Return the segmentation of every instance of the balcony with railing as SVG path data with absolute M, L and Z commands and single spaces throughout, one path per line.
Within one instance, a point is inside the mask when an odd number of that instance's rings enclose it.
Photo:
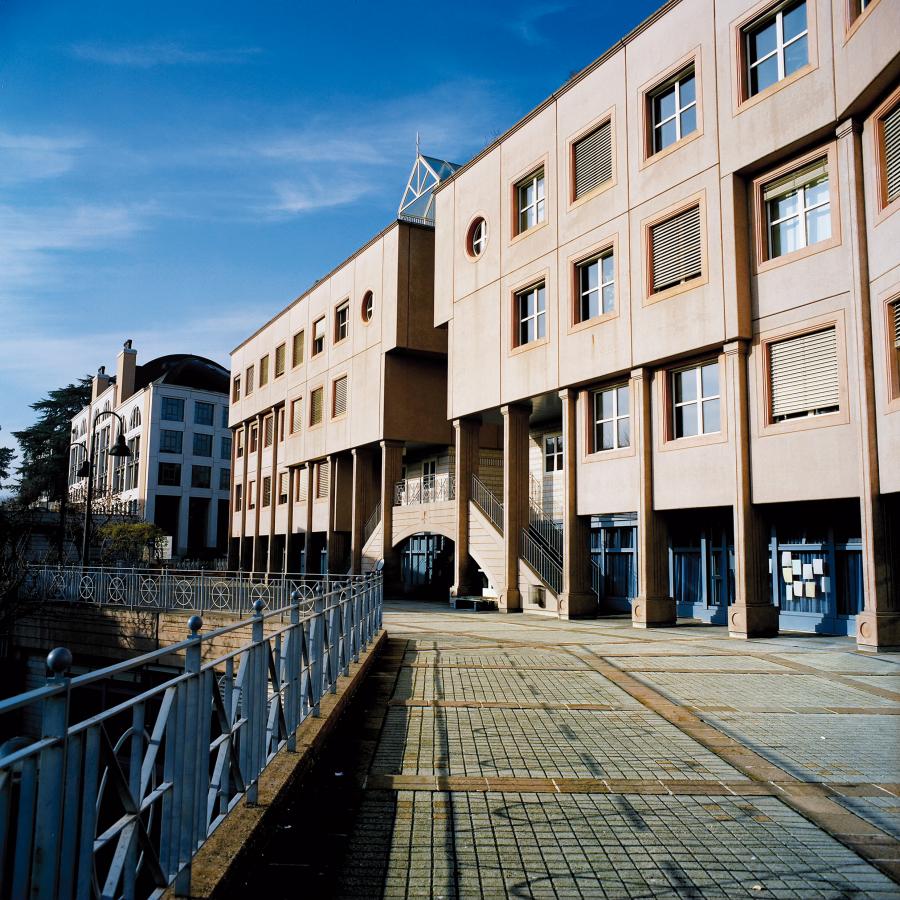
M 446 502 L 455 500 L 455 475 L 447 473 L 403 479 L 395 483 L 393 505 L 399 507 Z

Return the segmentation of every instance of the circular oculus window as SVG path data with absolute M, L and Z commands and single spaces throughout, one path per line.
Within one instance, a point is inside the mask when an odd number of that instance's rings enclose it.
M 361 316 L 364 323 L 368 323 L 372 320 L 374 312 L 374 297 L 373 293 L 370 289 L 363 296 L 361 307 Z
M 482 217 L 477 217 L 471 224 L 467 233 L 466 246 L 468 255 L 473 258 L 477 258 L 481 256 L 486 246 L 488 236 L 488 232 L 486 220 Z

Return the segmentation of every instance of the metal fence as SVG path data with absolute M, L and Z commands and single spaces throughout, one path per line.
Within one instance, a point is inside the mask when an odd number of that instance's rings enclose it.
M 403 479 L 395 483 L 393 505 L 402 506 L 449 501 L 455 499 L 455 476 L 451 474 L 429 475 L 413 478 Z
M 562 567 L 553 557 L 546 547 L 533 537 L 527 528 L 521 531 L 521 556 L 549 588 L 558 594 L 562 588 Z
M 0 745 L 0 897 L 9 898 L 159 897 L 170 884 L 180 895 L 189 893 L 192 857 L 242 797 L 250 805 L 257 803 L 259 775 L 279 750 L 296 750 L 295 729 L 306 717 L 318 715 L 322 695 L 336 692 L 338 679 L 370 644 L 382 626 L 383 584 L 379 573 L 343 586 L 315 592 L 310 608 L 298 597 L 284 609 L 265 611 L 262 600 L 255 600 L 253 617 L 203 635 L 200 616 L 189 619 L 190 637 L 180 643 L 101 670 L 67 678 L 72 654 L 60 647 L 48 654 L 49 679 L 45 686 L 0 702 L 0 727 L 5 735 L 21 733 L 20 722 L 39 714 L 41 737 L 16 737 Z M 88 696 L 114 697 L 102 685 L 140 681 L 136 695 L 119 702 L 109 699 L 89 715 L 79 714 Z M 249 625 L 252 638 L 241 647 L 204 662 L 228 641 L 221 638 Z M 157 668 L 174 653 L 184 653 L 184 671 L 162 676 Z M 143 670 L 164 681 L 148 687 L 138 677 Z M 266 620 L 278 616 L 274 630 L 265 635 Z
M 471 484 L 471 498 L 497 529 L 502 533 L 504 529 L 504 508 L 502 503 L 478 477 L 473 474 Z
M 294 593 L 299 591 L 301 598 L 308 601 L 318 592 L 365 579 L 360 575 L 277 575 L 250 572 L 190 571 L 171 569 L 62 566 L 36 565 L 30 567 L 20 591 L 25 599 L 86 603 L 101 606 L 164 610 L 187 610 L 197 612 L 223 612 L 246 616 L 252 613 L 254 603 L 260 599 L 269 610 L 288 608 Z

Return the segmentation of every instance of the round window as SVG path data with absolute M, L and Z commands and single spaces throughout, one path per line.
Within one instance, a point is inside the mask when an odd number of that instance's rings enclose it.
M 371 321 L 374 311 L 374 297 L 373 293 L 370 289 L 364 295 L 361 306 L 361 314 L 363 322 L 367 323 Z
M 470 256 L 477 259 L 484 251 L 487 241 L 488 233 L 486 220 L 481 217 L 477 217 L 470 226 L 467 237 L 467 251 Z

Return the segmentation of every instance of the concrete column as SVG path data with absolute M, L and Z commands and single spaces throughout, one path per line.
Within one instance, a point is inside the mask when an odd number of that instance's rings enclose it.
M 305 568 L 307 574 L 310 570 L 310 552 L 313 523 L 314 481 L 314 467 L 311 461 L 307 461 L 304 472 L 299 476 L 306 478 L 307 487 L 306 491 L 305 524 L 304 552 Z
M 562 401 L 563 463 L 563 536 L 562 591 L 559 598 L 559 617 L 565 619 L 594 615 L 597 610 L 597 599 L 591 588 L 590 575 L 588 528 L 586 520 L 577 514 L 577 476 L 578 442 L 577 436 L 578 390 L 564 389 L 558 393 Z
M 847 199 L 842 215 L 851 266 L 850 315 L 851 322 L 848 332 L 849 383 L 851 391 L 855 390 L 859 440 L 860 506 L 864 592 L 864 609 L 857 617 L 857 643 L 860 650 L 870 651 L 900 649 L 900 591 L 892 591 L 891 583 L 897 563 L 890 558 L 890 544 L 880 483 L 877 443 L 873 350 L 863 165 L 861 142 L 862 122 L 850 119 L 840 124 L 837 130 L 840 183 L 844 186 Z
M 504 440 L 503 500 L 504 508 L 504 576 L 505 586 L 499 599 L 499 609 L 503 612 L 522 611 L 522 600 L 519 584 L 518 571 L 522 530 L 527 526 L 529 494 L 528 441 L 529 408 L 521 405 L 505 405 L 500 408 L 503 418 Z
M 634 627 L 643 628 L 675 625 L 676 611 L 674 598 L 669 595 L 667 534 L 664 519 L 653 509 L 653 478 L 652 380 L 650 369 L 640 368 L 631 371 L 633 412 L 632 424 L 639 469 L 638 523 L 637 534 L 638 594 L 632 605 L 632 623 Z
M 288 498 L 286 520 L 286 528 L 284 548 L 283 571 L 285 575 L 288 574 L 290 566 L 289 564 L 293 535 L 293 517 L 294 499 L 295 467 L 289 467 L 287 471 L 288 480 L 287 487 Z
M 748 342 L 742 340 L 726 344 L 724 348 L 726 376 L 727 420 L 733 423 L 733 443 L 735 454 L 734 520 L 735 596 L 728 613 L 729 635 L 736 638 L 768 637 L 778 633 L 778 610 L 773 604 L 768 576 L 767 545 L 762 519 L 752 502 L 748 380 Z
M 338 457 L 335 453 L 327 457 L 329 468 L 329 479 L 327 505 L 328 513 L 326 531 L 326 547 L 329 573 L 334 571 L 336 551 L 335 535 L 336 505 L 339 486 Z
M 257 446 L 254 463 L 255 481 L 255 489 L 253 519 L 253 546 L 251 571 L 259 571 L 259 566 L 263 563 L 259 549 L 262 484 L 262 476 L 263 426 L 263 416 L 261 412 L 256 416 L 257 438 Z
M 273 433 L 271 474 L 272 482 L 268 526 L 269 536 L 267 544 L 266 567 L 266 572 L 271 574 L 273 570 L 273 548 L 275 533 L 276 514 L 278 499 L 278 446 L 280 437 L 279 432 L 279 414 L 278 409 L 273 407 L 271 413 L 273 420 Z
M 481 592 L 477 568 L 469 554 L 469 506 L 472 475 L 477 473 L 479 461 L 479 433 L 481 422 L 475 418 L 453 420 L 455 439 L 455 511 L 454 582 L 451 588 L 451 596 L 470 596 Z
M 360 574 L 362 566 L 362 552 L 364 540 L 363 529 L 372 505 L 368 490 L 370 481 L 371 461 L 371 448 L 365 447 L 352 449 L 352 495 L 351 518 L 351 573 Z
M 252 568 L 252 558 L 249 560 L 245 559 L 244 543 L 246 536 L 247 520 L 248 486 L 249 456 L 249 423 L 245 422 L 242 426 L 243 441 L 242 472 L 242 501 L 240 515 L 239 558 L 239 568 L 243 569 L 248 562 Z
M 399 579 L 398 557 L 393 546 L 393 495 L 395 483 L 400 479 L 403 455 L 403 443 L 395 441 L 381 441 L 382 456 L 381 479 L 381 493 L 383 540 L 383 555 L 385 562 L 385 581 Z

